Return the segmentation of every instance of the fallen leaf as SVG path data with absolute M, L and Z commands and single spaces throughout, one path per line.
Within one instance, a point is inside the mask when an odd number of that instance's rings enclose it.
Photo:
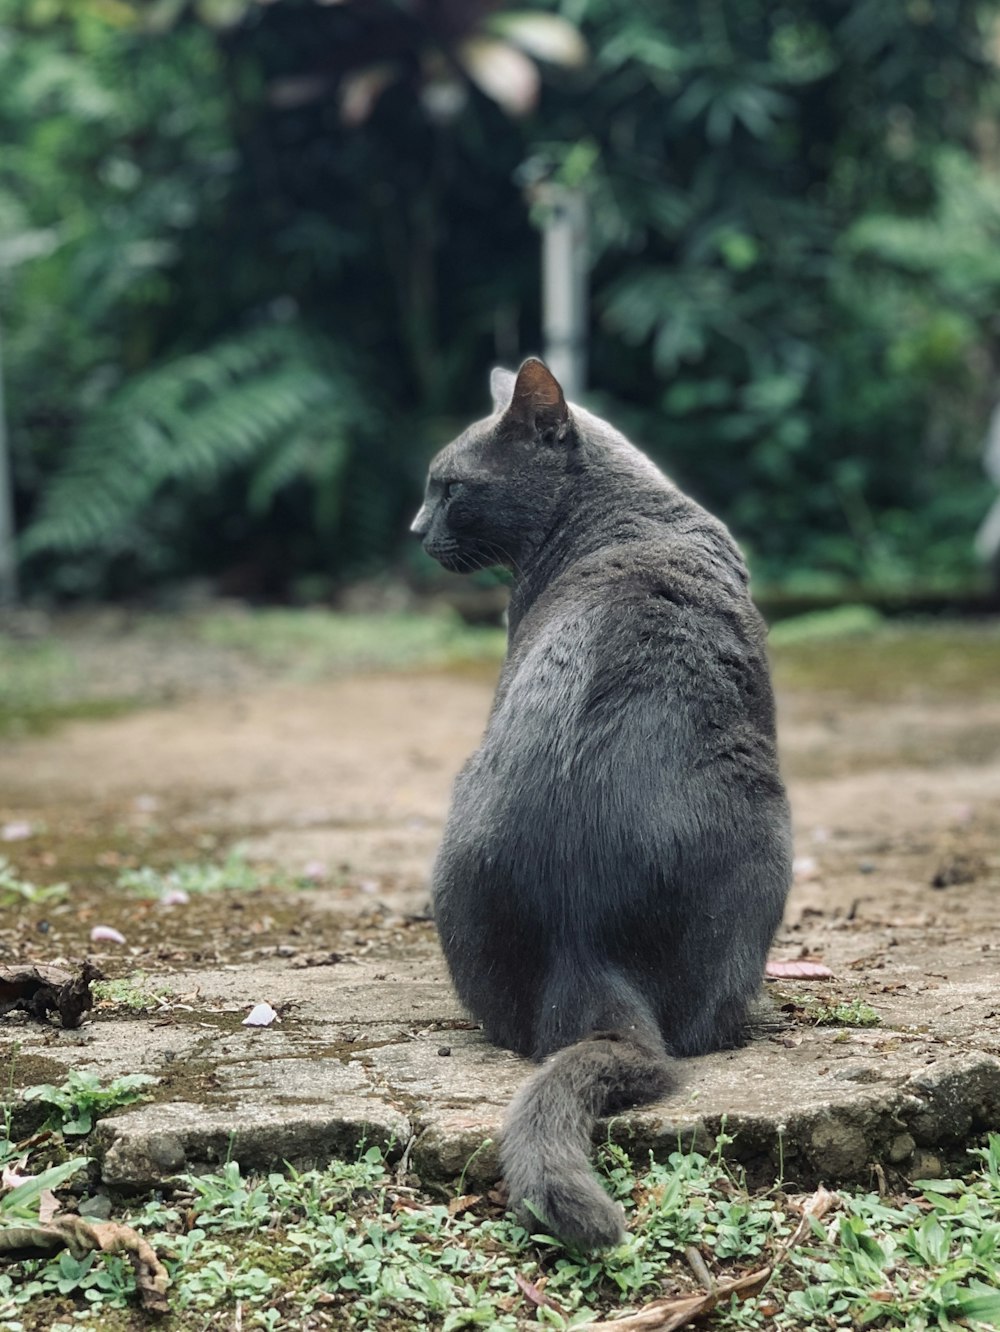
M 448 1216 L 455 1217 L 474 1206 L 481 1201 L 482 1195 L 471 1195 L 462 1195 L 451 1199 L 447 1206 Z
M 23 1168 L 27 1163 L 27 1156 L 22 1156 L 19 1160 L 5 1165 L 0 1176 L 0 1189 L 13 1189 L 28 1181 L 32 1176 L 20 1173 Z
M 94 1006 L 90 987 L 91 981 L 104 979 L 102 972 L 87 960 L 76 975 L 62 968 L 46 965 L 31 967 L 0 966 L 0 1015 L 13 1011 L 23 1011 L 44 1022 L 49 1012 L 58 1012 L 64 1028 L 74 1028 L 80 1025 L 84 1013 Z
M 243 1019 L 242 1025 L 254 1027 L 262 1027 L 271 1025 L 275 1021 L 280 1021 L 280 1017 L 276 1010 L 267 1002 L 255 1005 L 245 1019 Z
M 765 977 L 772 979 L 797 979 L 802 980 L 829 979 L 834 977 L 834 972 L 824 964 L 803 959 L 786 961 L 776 960 L 768 960 L 765 969 Z
M 122 945 L 126 943 L 126 937 L 111 926 L 98 925 L 93 927 L 90 933 L 90 938 L 91 942 L 100 942 L 104 941 Z
M 79 1216 L 57 1217 L 45 1224 L 0 1227 L 0 1256 L 10 1260 L 48 1255 L 66 1247 L 77 1261 L 92 1251 L 127 1255 L 135 1270 L 136 1282 L 143 1308 L 151 1312 L 168 1313 L 166 1293 L 170 1283 L 167 1272 L 146 1240 L 129 1227 L 113 1222 L 90 1223 Z
M 317 953 L 296 957 L 291 961 L 290 966 L 296 969 L 302 969 L 314 967 L 333 966 L 343 961 L 343 954 L 333 951 L 326 953 Z
M 515 1282 L 526 1299 L 537 1307 L 547 1307 L 551 1308 L 562 1317 L 566 1317 L 566 1310 L 544 1293 L 544 1277 L 538 1283 L 533 1283 L 519 1273 L 514 1273 Z
M 720 1304 L 728 1304 L 731 1298 L 743 1300 L 759 1293 L 791 1250 L 811 1232 L 811 1218 L 821 1219 L 839 1200 L 839 1196 L 821 1187 L 803 1205 L 801 1218 L 795 1230 L 780 1247 L 770 1265 L 740 1277 L 720 1279 L 712 1289 L 699 1294 L 678 1296 L 654 1301 L 635 1313 L 611 1320 L 587 1324 L 589 1332 L 672 1332 L 710 1313 Z

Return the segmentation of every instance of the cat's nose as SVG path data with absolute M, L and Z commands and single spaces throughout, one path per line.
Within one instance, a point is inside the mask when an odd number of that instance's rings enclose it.
M 422 539 L 426 535 L 430 527 L 430 512 L 427 504 L 425 502 L 421 507 L 410 526 L 410 531 Z

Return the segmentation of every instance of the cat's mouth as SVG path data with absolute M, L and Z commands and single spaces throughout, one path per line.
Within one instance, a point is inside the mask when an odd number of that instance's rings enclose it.
M 497 563 L 496 559 L 487 558 L 484 552 L 474 549 L 464 549 L 453 542 L 443 543 L 423 542 L 423 549 L 448 571 L 465 574 L 485 568 Z
M 453 543 L 446 543 L 442 544 L 424 541 L 423 546 L 425 552 L 433 558 L 447 570 L 451 572 L 464 573 L 470 572 L 475 566 L 474 562 L 460 550 L 458 546 Z

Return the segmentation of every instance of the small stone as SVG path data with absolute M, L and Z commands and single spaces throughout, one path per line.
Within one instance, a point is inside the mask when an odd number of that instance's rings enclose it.
M 937 1179 L 942 1177 L 943 1169 L 940 1158 L 933 1153 L 924 1149 L 920 1149 L 914 1152 L 909 1171 L 909 1178 L 914 1179 Z
M 437 1054 L 443 1057 L 450 1056 L 452 1052 L 450 1046 L 443 1045 L 438 1048 Z
M 147 1147 L 147 1152 L 150 1159 L 154 1164 L 164 1170 L 179 1170 L 185 1165 L 186 1159 L 183 1145 L 178 1137 L 169 1133 L 153 1134 L 148 1140 Z
M 905 1132 L 897 1135 L 891 1143 L 888 1154 L 889 1160 L 894 1164 L 898 1164 L 907 1159 L 912 1155 L 915 1149 L 915 1142 L 910 1134 Z
M 877 867 L 873 861 L 867 860 L 862 860 L 858 865 L 858 871 L 862 874 L 868 875 L 874 873 Z
M 77 1210 L 80 1216 L 92 1219 L 104 1221 L 109 1219 L 112 1209 L 111 1199 L 105 1194 L 99 1193 L 80 1201 Z

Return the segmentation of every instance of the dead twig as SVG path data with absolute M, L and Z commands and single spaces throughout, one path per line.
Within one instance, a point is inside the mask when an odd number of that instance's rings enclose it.
M 395 1178 L 397 1185 L 402 1186 L 405 1182 L 406 1177 L 409 1169 L 411 1154 L 416 1141 L 416 1134 L 411 1134 L 396 1169 Z
M 673 1332 L 710 1313 L 716 1306 L 734 1296 L 742 1300 L 760 1293 L 790 1251 L 809 1234 L 813 1218 L 820 1219 L 836 1202 L 839 1196 L 821 1187 L 805 1203 L 798 1226 L 779 1248 L 772 1262 L 767 1266 L 738 1278 L 728 1278 L 715 1282 L 706 1268 L 703 1276 L 696 1266 L 706 1267 L 700 1253 L 693 1245 L 685 1249 L 685 1256 L 703 1284 L 708 1287 L 704 1293 L 671 1297 L 653 1302 L 633 1314 L 588 1325 L 589 1332 Z

